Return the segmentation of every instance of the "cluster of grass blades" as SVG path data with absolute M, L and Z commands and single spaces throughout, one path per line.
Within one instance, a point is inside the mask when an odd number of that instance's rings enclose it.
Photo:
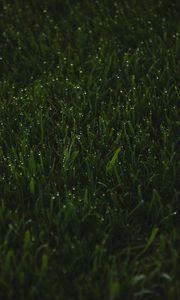
M 171 300 L 180 299 L 180 229 L 179 182 L 178 178 L 179 164 L 178 156 L 179 136 L 179 106 L 180 42 L 179 1 L 101 0 L 97 1 L 77 0 L 42 0 L 18 1 L 2 0 L 0 4 L 0 299 L 109 300 L 152 300 Z

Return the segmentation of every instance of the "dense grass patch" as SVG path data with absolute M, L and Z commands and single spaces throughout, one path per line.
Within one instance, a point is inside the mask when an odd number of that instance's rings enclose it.
M 175 300 L 180 298 L 180 248 L 179 185 L 178 176 L 179 114 L 180 42 L 179 1 L 127 0 L 115 1 L 59 0 L 1 1 L 0 6 L 0 299 L 110 300 L 153 299 Z

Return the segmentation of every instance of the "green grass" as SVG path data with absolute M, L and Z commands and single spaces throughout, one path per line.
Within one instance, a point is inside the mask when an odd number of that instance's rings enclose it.
M 179 80 L 180 76 L 180 1 L 127 0 L 73 1 L 50 0 L 10 1 L 0 0 L 0 295 L 0 299 L 99 300 L 148 300 L 152 299 L 175 300 L 180 299 L 180 213 L 178 169 L 178 135 L 180 127 L 178 106 L 180 98 Z

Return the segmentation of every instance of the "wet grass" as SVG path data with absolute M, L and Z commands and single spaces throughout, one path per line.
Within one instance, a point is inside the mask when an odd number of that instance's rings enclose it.
M 60 1 L 56 0 L 2 1 L 0 12 L 0 295 L 1 299 L 28 299 L 107 300 L 156 299 L 171 300 L 180 299 L 180 238 L 178 174 L 179 115 L 178 106 L 180 95 L 179 83 L 180 69 L 180 42 L 179 1 L 137 1 L 133 0 L 123 1 Z

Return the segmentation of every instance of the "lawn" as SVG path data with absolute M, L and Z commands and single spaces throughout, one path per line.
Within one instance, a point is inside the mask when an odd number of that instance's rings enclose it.
M 101 0 L 97 1 L 79 0 L 15 0 L 0 0 L 0 299 L 5 300 L 156 300 L 180 300 L 180 240 L 179 161 L 178 152 L 180 127 L 179 114 L 180 86 L 180 4 L 178 0 L 125 0 Z

